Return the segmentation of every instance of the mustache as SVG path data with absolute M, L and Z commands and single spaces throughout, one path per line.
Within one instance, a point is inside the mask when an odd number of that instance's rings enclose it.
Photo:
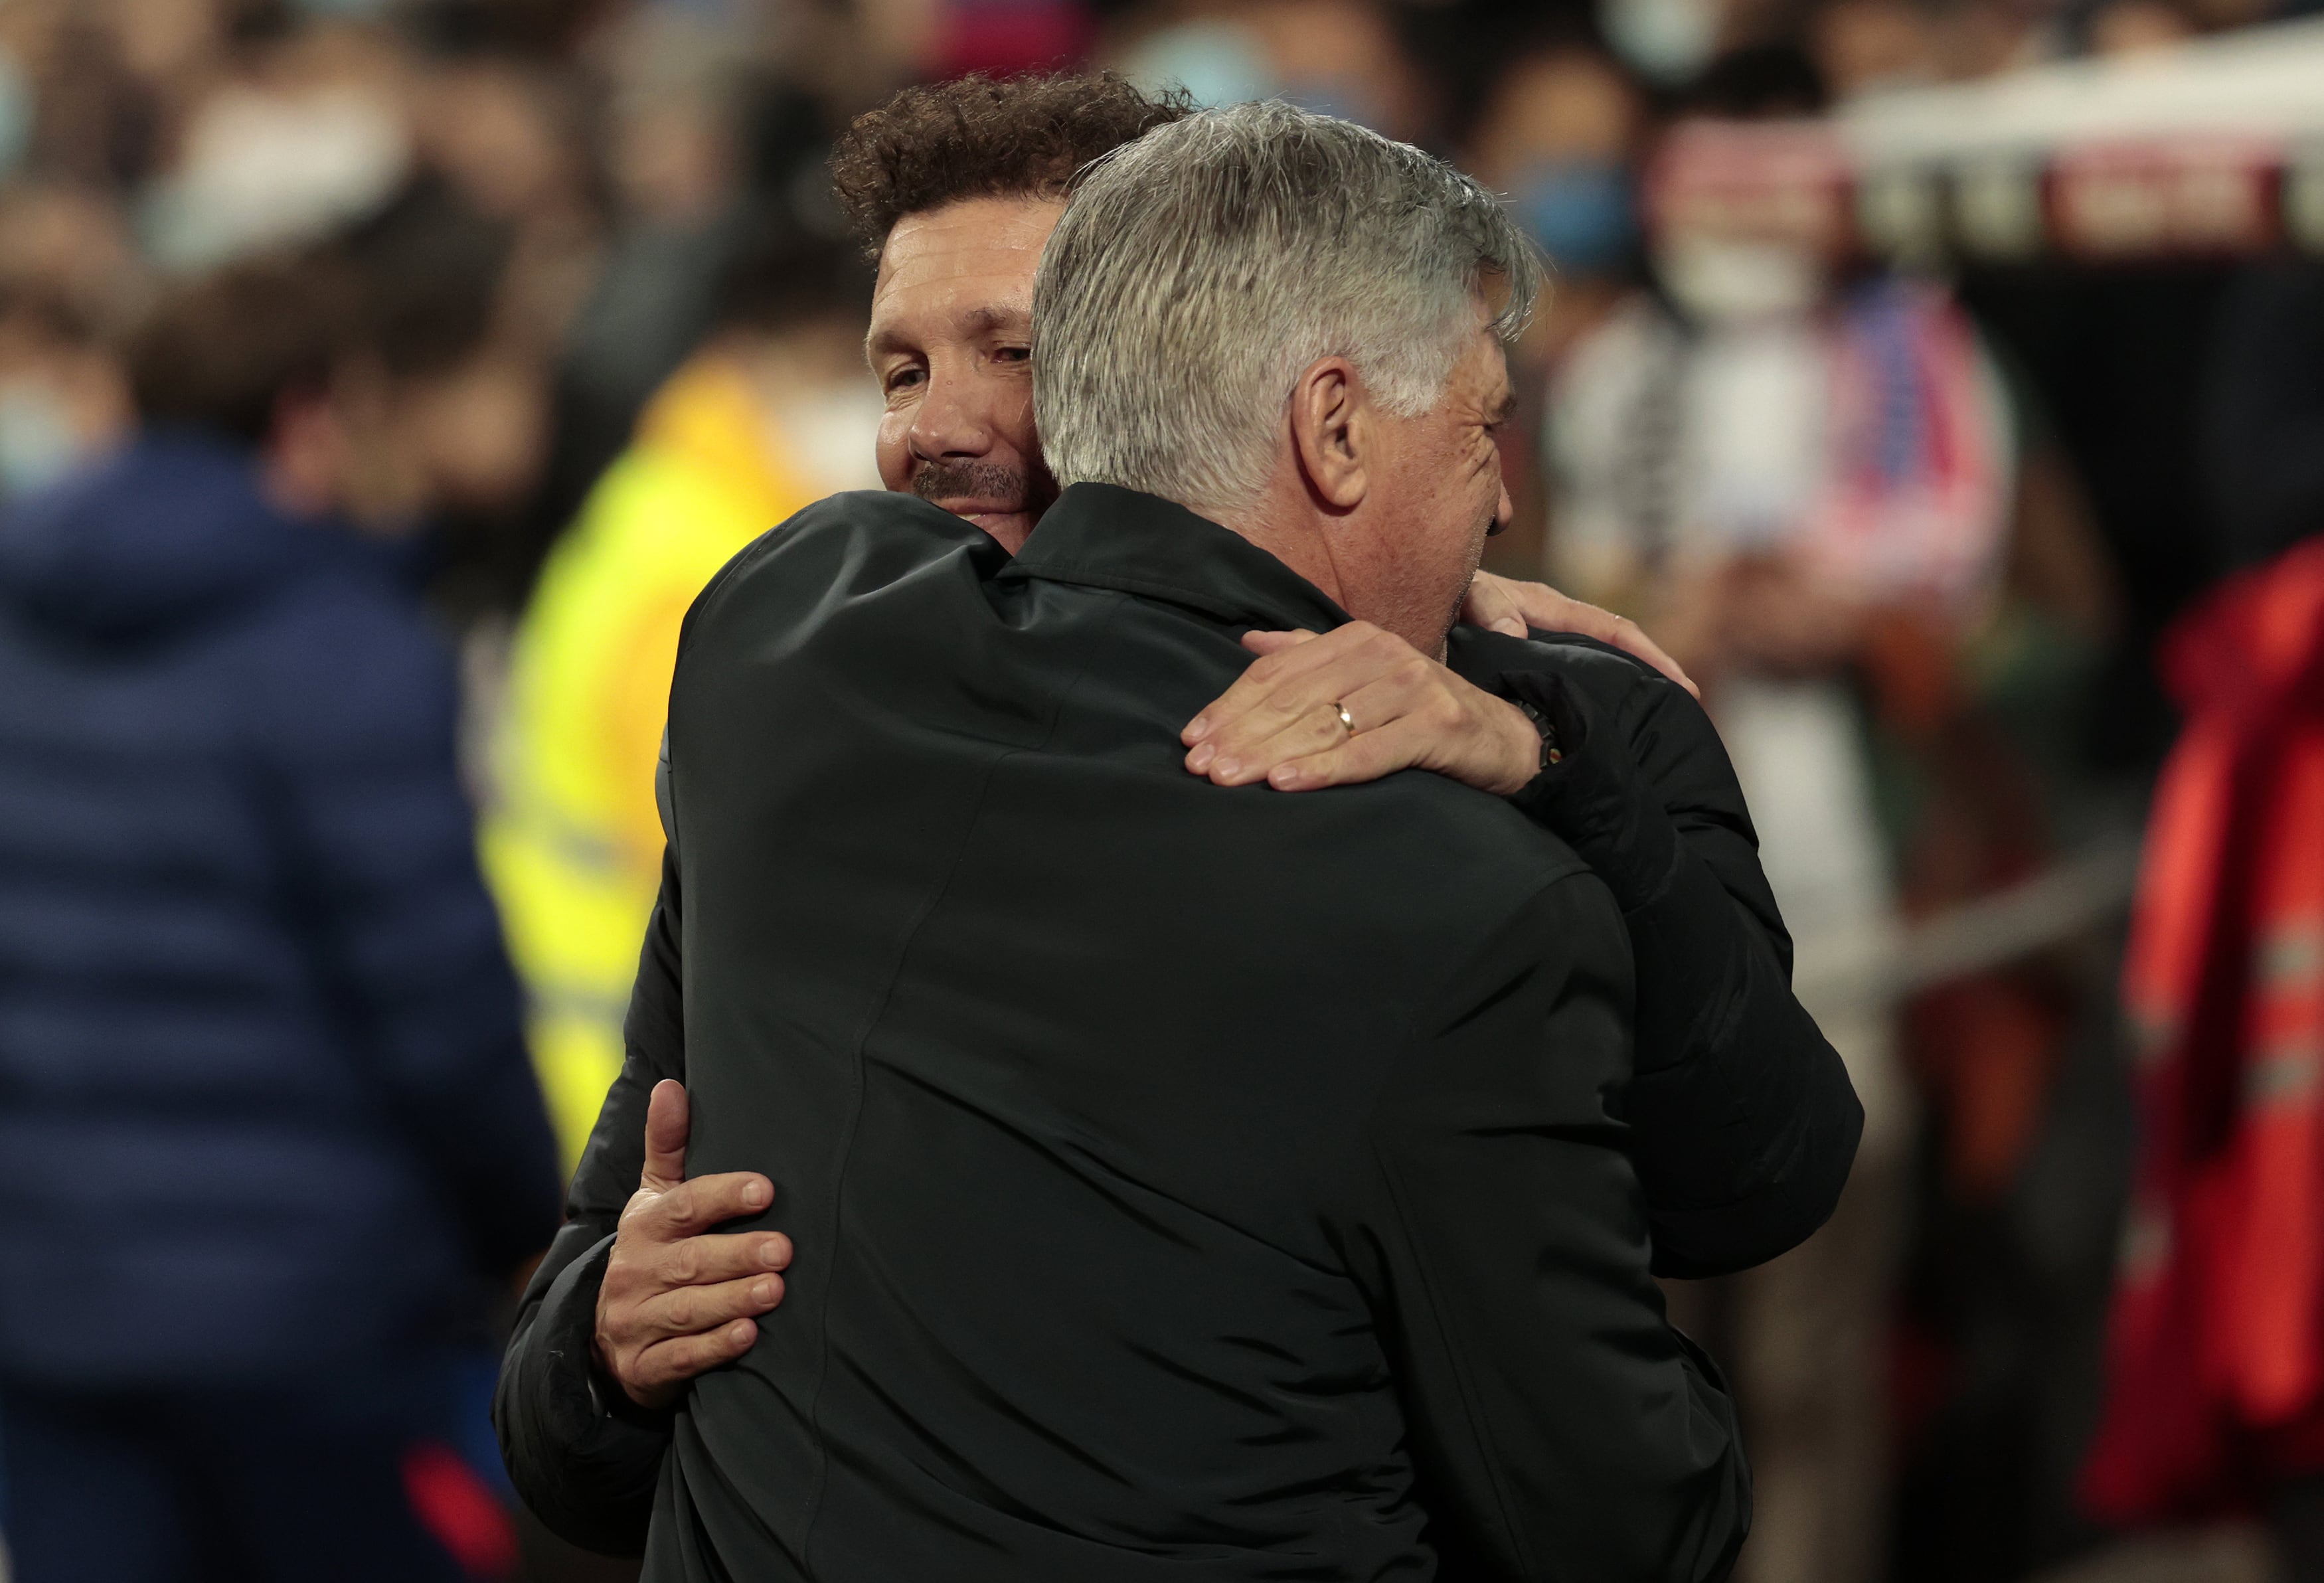
M 981 462 L 955 463 L 928 461 L 921 463 L 910 476 L 910 492 L 932 503 L 949 499 L 1021 502 L 1030 505 L 1035 492 L 1027 470 L 1001 464 Z

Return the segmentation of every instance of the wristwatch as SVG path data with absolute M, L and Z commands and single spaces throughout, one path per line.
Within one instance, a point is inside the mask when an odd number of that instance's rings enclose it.
M 1563 753 L 1558 746 L 1555 728 L 1541 709 L 1528 700 L 1519 697 L 1511 700 L 1538 732 L 1541 741 L 1541 750 L 1537 768 L 1537 775 L 1562 761 Z

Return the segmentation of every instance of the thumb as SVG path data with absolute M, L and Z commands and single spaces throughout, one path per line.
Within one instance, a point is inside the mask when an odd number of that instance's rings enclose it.
M 1509 636 L 1523 638 L 1528 636 L 1528 625 L 1518 603 L 1498 580 L 1480 572 L 1472 581 L 1461 616 L 1471 624 Z
M 1316 639 L 1319 634 L 1306 630 L 1253 630 L 1245 633 L 1240 640 L 1243 647 L 1262 657 L 1284 651 Z
M 645 1155 L 640 1187 L 665 1191 L 685 1181 L 685 1156 L 690 1127 L 690 1106 L 685 1085 L 675 1080 L 665 1080 L 657 1084 L 650 1094 L 645 1127 Z

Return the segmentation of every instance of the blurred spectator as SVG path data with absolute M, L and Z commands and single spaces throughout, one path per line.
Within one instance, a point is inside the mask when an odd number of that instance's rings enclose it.
M 1517 432 L 1541 432 L 1548 388 L 1570 351 L 1629 298 L 1639 279 L 1641 240 L 1635 165 L 1646 131 L 1641 93 L 1611 59 L 1598 51 L 1564 46 L 1529 53 L 1516 59 L 1493 84 L 1471 135 L 1465 167 L 1507 198 L 1553 262 L 1553 283 L 1512 362 Z M 1533 577 L 1542 563 L 1545 491 L 1536 448 L 1521 442 L 1505 446 L 1504 469 L 1517 516 L 1488 548 L 1496 569 Z
M 490 326 L 497 274 L 443 209 L 415 199 L 338 246 L 235 265 L 172 290 L 132 347 L 138 432 L 123 451 L 0 519 L 0 1402 L 11 1546 L 19 1583 L 69 1578 L 447 1578 L 505 1570 L 514 1542 L 484 1486 L 457 1455 L 460 1357 L 478 1341 L 485 1306 L 544 1245 L 557 1217 L 554 1146 L 521 1042 L 520 1006 L 454 769 L 455 673 L 414 593 L 410 537 L 448 482 L 474 476 L 447 420 Z
M 165 107 L 162 97 L 166 81 L 137 69 L 141 64 L 179 65 L 169 51 L 159 60 L 139 61 L 126 47 L 124 34 L 99 8 L 71 5 L 57 0 L 31 0 L 7 9 L 7 40 L 20 106 L 14 118 L 24 136 L 23 161 L 42 176 L 100 189 L 133 184 L 147 174 L 153 158 Z M 180 9 L 193 14 L 208 8 L 189 5 Z
M 974 73 L 1006 76 L 1026 71 L 1068 69 L 1079 62 L 1088 46 L 1093 21 L 1082 0 L 937 0 L 935 21 L 920 66 L 925 76 L 942 78 Z
M 1941 69 L 1939 19 L 1916 0 L 1835 0 L 1817 12 L 1812 23 L 1812 41 L 1816 60 L 1836 102 L 1844 102 L 1875 92 L 1924 84 L 1935 78 Z
M 1994 605 L 2017 486 L 2017 436 L 1998 372 L 1960 309 L 1935 285 L 1890 277 L 1832 280 L 1819 259 L 1772 241 L 1702 236 L 1674 240 L 1655 255 L 1656 289 L 1633 290 L 1572 346 L 1554 373 L 1547 440 L 1554 480 L 1553 581 L 1578 595 L 1636 611 L 1702 682 L 1754 812 L 1765 864 L 1795 940 L 1798 991 L 1849 1065 L 1868 1116 L 1855 1176 L 1834 1221 L 1808 1246 L 1720 1292 L 1682 1294 L 1726 1340 L 1752 1433 L 1759 1517 L 1739 1575 L 1755 1579 L 1877 1578 L 1885 1573 L 1887 1351 L 1916 1111 L 1897 1021 L 1864 974 L 1910 906 L 1940 906 L 1997 882 L 1981 857 L 1960 859 L 1972 880 L 1926 894 L 1922 851 L 1939 808 L 1979 795 L 1962 777 L 2015 788 L 2006 751 L 1965 724 L 1964 654 Z M 1799 57 L 1769 47 L 1736 55 L 1713 70 L 1701 92 L 1729 115 L 1795 114 L 1814 105 L 1818 75 Z M 2038 1086 L 2047 1047 L 2026 1049 L 2016 1000 L 2006 995 L 1977 1030 L 2014 1081 L 2029 1063 Z M 1986 1173 L 2007 1178 L 2024 1155 L 2023 1105 L 1987 1132 Z M 1902 768 L 1916 815 L 1897 837 L 1888 816 Z
M 112 446 L 129 425 L 129 398 L 122 370 L 93 325 L 57 294 L 0 285 L 0 501 L 12 500 L 51 484 Z
M 2236 575 L 2180 623 L 2165 649 L 2166 673 L 2189 721 L 2157 787 L 2123 987 L 2140 1054 L 2141 1128 L 2137 1191 L 2126 1229 L 2109 1339 L 2107 1411 L 2088 1465 L 2085 1489 L 2096 1511 L 2113 1523 L 2151 1524 L 2263 1507 L 2273 1520 L 2288 1583 L 2324 1578 L 2324 539 L 2310 537 L 2262 568 Z
M 140 219 L 150 251 L 167 268 L 198 271 L 265 249 L 297 245 L 379 207 L 412 173 L 413 153 L 401 57 L 387 41 L 364 30 L 337 26 L 300 34 L 262 53 L 237 56 L 226 63 L 189 106 L 176 136 L 174 156 L 144 196 Z
M 1596 19 L 1608 41 L 1624 62 L 1660 87 L 1677 87 L 1692 83 L 1718 52 L 1727 26 L 1726 9 L 1718 0 L 1598 0 Z
M 1391 13 L 1375 0 L 1263 0 L 1242 9 L 1240 20 L 1259 38 L 1282 96 L 1308 109 L 1352 120 L 1402 141 L 1430 143 L 1437 113 L 1431 87 L 1417 70 L 1395 28 Z
M 2316 1051 L 2324 1045 L 2324 898 L 2313 842 L 2324 827 L 2324 275 L 2313 263 L 2251 265 L 2227 290 L 2205 391 L 2208 477 L 2232 559 L 2247 566 L 2176 625 L 2163 645 L 2163 669 L 2187 721 L 2156 790 L 2124 987 L 2141 1054 L 2138 1183 L 2114 1300 L 2106 1419 L 2091 1451 L 2085 1492 L 2109 1521 L 2144 1524 L 2259 1505 L 2271 1517 L 2287 1579 L 2324 1579 L 2324 1261 L 2319 1261 Z
M 1554 286 L 1522 355 L 1545 368 L 1626 296 L 1636 277 L 1641 237 L 1636 195 L 1636 163 L 1646 126 L 1639 94 L 1611 60 L 1595 51 L 1564 49 L 1522 56 L 1495 84 L 1471 136 L 1466 167 L 1507 198 L 1554 265 Z
M 650 12 L 640 13 L 620 34 L 608 165 L 614 203 L 628 222 L 613 234 L 566 335 L 557 368 L 555 445 L 530 528 L 531 563 L 576 515 L 591 486 L 622 449 L 646 401 L 714 327 L 719 286 L 732 254 L 765 224 L 836 234 L 819 167 L 827 143 L 818 103 L 788 78 L 752 70 L 715 32 Z
M 2093 14 L 2089 27 L 2091 51 L 2103 57 L 2165 52 L 2187 41 L 2196 33 L 2195 23 L 2186 11 L 2163 0 L 2112 0 Z
M 1319 112 L 1351 119 L 1401 140 L 1430 144 L 1439 115 L 1435 89 L 1398 33 L 1396 13 L 1375 0 L 1255 0 L 1223 13 L 1156 5 L 1128 17 L 1117 32 L 1113 63 L 1143 87 L 1182 87 L 1201 105 L 1214 106 L 1278 97 Z
M 882 404 L 862 355 L 869 283 L 841 243 L 798 241 L 770 223 L 729 264 L 718 329 L 651 400 L 630 446 L 605 474 L 547 565 L 516 638 L 496 811 L 487 824 L 484 853 L 517 962 L 530 989 L 532 1048 L 571 1165 L 622 1063 L 623 1023 L 641 939 L 660 880 L 663 837 L 655 801 L 655 769 L 681 620 L 704 584 L 745 544 L 815 500 L 844 489 L 879 487 L 872 451 Z
M 1133 82 L 1150 92 L 1175 86 L 1185 89 L 1197 104 L 1212 107 L 1268 98 L 1279 90 L 1260 35 L 1242 22 L 1230 17 L 1211 17 L 1164 26 L 1137 40 L 1120 57 L 1120 69 Z
M 525 339 L 547 355 L 561 342 L 590 285 L 600 257 L 603 227 L 586 117 L 576 85 L 562 75 L 529 61 L 504 56 L 480 56 L 450 61 L 417 85 L 416 135 L 420 161 L 448 181 L 482 212 L 510 225 L 516 240 L 507 295 Z
M 20 181 L 0 197 L 0 281 L 13 288 L 47 292 L 62 300 L 75 315 L 103 330 L 108 339 L 143 305 L 145 270 L 123 216 L 101 195 L 73 188 Z

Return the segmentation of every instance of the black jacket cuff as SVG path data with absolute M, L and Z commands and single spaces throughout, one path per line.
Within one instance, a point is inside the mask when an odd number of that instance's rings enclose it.
M 1603 728 L 1586 695 L 1553 674 L 1508 671 L 1499 677 L 1503 695 L 1529 704 L 1551 722 L 1561 758 L 1508 799 L 1519 811 L 1567 842 L 1603 879 L 1626 915 L 1660 899 L 1674 880 L 1680 854 L 1680 837 L 1670 818 L 1642 787 L 1634 756 L 1611 731 Z
M 521 1493 L 554 1532 L 586 1549 L 614 1554 L 641 1554 L 661 1460 L 671 1440 L 672 1413 L 639 1409 L 595 1364 L 593 1342 L 597 1300 L 613 1241 L 610 1234 L 557 1275 L 504 1365 L 499 1416 L 504 1458 Z

